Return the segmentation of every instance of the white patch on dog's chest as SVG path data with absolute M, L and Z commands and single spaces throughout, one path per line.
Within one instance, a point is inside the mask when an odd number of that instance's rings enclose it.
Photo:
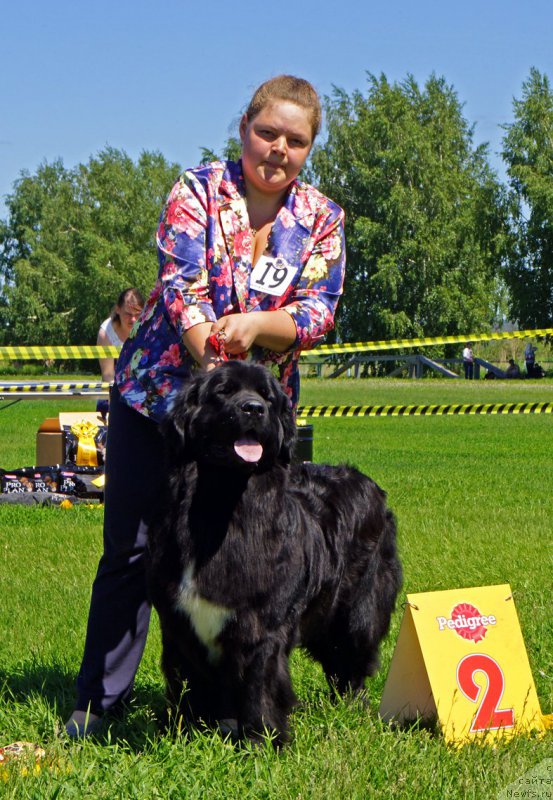
M 179 589 L 179 595 L 177 599 L 176 607 L 187 615 L 197 636 L 206 647 L 208 651 L 210 660 L 215 661 L 221 657 L 221 646 L 215 641 L 227 623 L 234 615 L 234 610 L 218 605 L 204 598 L 198 593 L 194 579 L 194 571 L 195 565 L 192 561 L 187 567 L 184 572 Z

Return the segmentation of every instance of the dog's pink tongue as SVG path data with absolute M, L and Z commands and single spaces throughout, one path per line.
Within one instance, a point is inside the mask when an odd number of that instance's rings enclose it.
M 257 462 L 261 459 L 263 451 L 262 445 L 254 439 L 247 438 L 243 438 L 236 441 L 234 445 L 235 452 L 245 461 L 250 462 Z

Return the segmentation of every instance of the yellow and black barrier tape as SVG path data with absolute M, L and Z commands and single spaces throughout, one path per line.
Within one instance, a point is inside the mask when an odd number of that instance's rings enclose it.
M 473 343 L 496 340 L 508 340 L 553 335 L 553 328 L 545 328 L 520 331 L 502 332 L 431 337 L 352 343 L 320 345 L 307 353 L 301 353 L 304 357 L 362 352 L 367 351 L 371 352 L 446 344 L 457 344 L 469 342 Z
M 535 413 L 548 414 L 553 413 L 553 403 L 543 402 L 533 403 L 483 403 L 435 405 L 398 405 L 360 406 L 299 406 L 297 415 L 300 420 L 316 418 L 341 417 L 376 417 L 417 416 L 470 415 L 483 414 L 488 415 L 511 414 L 531 414 Z
M 366 417 L 431 416 L 477 415 L 534 414 L 553 414 L 553 402 L 510 403 L 486 403 L 427 405 L 394 405 L 298 406 L 297 413 L 298 420 L 337 417 L 341 418 Z M 95 396 L 108 396 L 109 383 L 39 384 L 28 385 L 4 384 L 0 383 L 0 395 L 6 394 L 12 397 L 51 396 L 81 396 L 88 391 L 94 392 Z
M 61 359 L 65 360 L 78 359 L 94 359 L 108 357 L 117 358 L 120 348 L 113 346 L 103 346 L 71 345 L 65 346 L 43 345 L 31 345 L 29 346 L 6 346 L 0 347 L 0 359 L 12 360 L 53 359 Z
M 553 335 L 553 328 L 543 328 L 530 330 L 446 336 L 402 339 L 338 344 L 323 344 L 308 352 L 302 352 L 302 358 L 361 352 L 374 352 L 446 344 L 472 343 L 496 340 L 507 340 L 548 336 Z M 0 359 L 10 360 L 55 359 L 93 359 L 106 357 L 117 357 L 119 348 L 113 346 L 83 345 L 53 346 L 31 345 L 27 346 L 0 346 Z
M 85 383 L 81 382 L 61 383 L 54 383 L 50 382 L 41 384 L 35 383 L 18 383 L 10 382 L 4 383 L 0 382 L 0 392 L 5 393 L 21 392 L 25 393 L 62 392 L 66 393 L 76 390 L 89 391 L 100 391 L 109 389 L 110 384 L 106 382 Z

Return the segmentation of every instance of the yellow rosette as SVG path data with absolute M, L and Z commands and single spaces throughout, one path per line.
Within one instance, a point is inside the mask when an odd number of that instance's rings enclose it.
M 70 429 L 77 439 L 77 452 L 75 464 L 85 466 L 98 466 L 98 457 L 95 438 L 99 431 L 99 427 L 90 421 L 83 420 L 72 425 Z

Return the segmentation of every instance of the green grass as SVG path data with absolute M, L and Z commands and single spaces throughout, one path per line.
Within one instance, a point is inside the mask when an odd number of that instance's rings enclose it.
M 302 379 L 301 401 L 303 405 L 323 404 L 334 405 L 371 405 L 488 402 L 492 403 L 553 401 L 553 381 L 548 379 L 533 381 L 528 380 L 508 381 L 503 380 L 489 381 L 469 381 L 454 379 L 428 379 L 424 380 L 374 379 L 361 380 L 341 378 L 335 380 L 325 379 Z
M 319 667 L 298 652 L 293 656 L 293 678 L 300 703 L 292 718 L 292 742 L 284 752 L 236 750 L 211 733 L 199 731 L 187 737 L 175 729 L 167 734 L 159 727 L 164 708 L 158 623 L 154 620 L 128 716 L 113 722 L 107 735 L 96 742 L 69 745 L 56 735 L 73 702 L 74 680 L 82 651 L 90 586 L 101 549 L 101 509 L 80 507 L 70 509 L 0 506 L 0 745 L 20 739 L 42 743 L 50 767 L 24 776 L 18 768 L 0 774 L 0 796 L 10 798 L 291 798 L 436 798 L 492 798 L 509 783 L 551 754 L 551 739 L 520 738 L 494 748 L 472 745 L 457 751 L 446 747 L 438 731 L 419 726 L 394 731 L 381 723 L 376 712 L 397 637 L 405 593 L 508 582 L 512 586 L 542 710 L 552 712 L 550 580 L 551 522 L 553 515 L 553 471 L 551 467 L 551 415 L 508 416 L 314 419 L 315 460 L 356 464 L 388 490 L 389 501 L 398 518 L 400 550 L 404 568 L 404 587 L 390 633 L 382 648 L 382 669 L 369 685 L 370 709 L 330 699 Z M 553 401 L 552 382 L 503 382 L 347 380 L 335 381 L 304 381 L 303 404 L 381 404 L 473 402 Z M 42 419 L 63 410 L 91 409 L 94 401 L 27 400 L 12 407 L 0 402 L 0 466 L 8 469 L 34 463 L 35 430 Z

